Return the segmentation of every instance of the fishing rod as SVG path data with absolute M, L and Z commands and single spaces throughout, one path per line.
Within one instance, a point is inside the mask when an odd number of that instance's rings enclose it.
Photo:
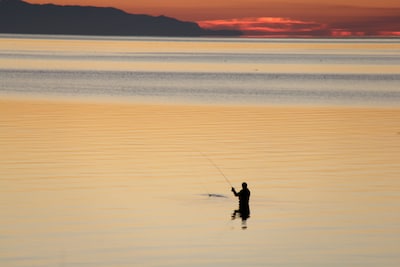
M 210 158 L 205 155 L 204 153 L 200 152 L 199 152 L 202 156 L 209 160 L 209 161 L 220 173 L 225 179 L 226 182 L 232 187 L 233 187 L 230 181 L 229 180 L 218 166 L 219 165 L 216 165 L 214 161 Z

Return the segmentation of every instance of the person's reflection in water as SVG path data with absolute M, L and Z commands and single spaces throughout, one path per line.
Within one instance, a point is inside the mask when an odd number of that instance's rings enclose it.
M 247 227 L 247 220 L 250 216 L 249 200 L 250 198 L 250 191 L 247 186 L 247 183 L 243 182 L 242 185 L 242 189 L 238 193 L 233 186 L 231 190 L 235 196 L 239 198 L 239 209 L 233 211 L 232 218 L 233 220 L 239 216 L 242 220 L 242 229 L 246 229 Z

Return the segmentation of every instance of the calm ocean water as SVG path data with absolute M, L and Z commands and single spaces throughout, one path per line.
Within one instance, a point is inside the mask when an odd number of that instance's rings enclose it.
M 0 266 L 316 266 L 400 266 L 400 233 L 400 40 L 337 40 L 134 38 L 27 36 L 2 35 L 0 41 Z M 252 193 L 250 201 L 251 217 L 245 222 L 231 216 L 238 204 L 223 174 L 238 190 L 243 181 L 247 182 Z
M 69 96 L 110 97 L 152 102 L 156 101 L 173 103 L 181 101 L 197 103 L 284 104 L 384 105 L 398 106 L 400 102 L 400 43 L 399 39 L 387 40 L 361 39 L 341 40 L 323 39 L 319 40 L 197 39 L 169 38 L 88 38 L 43 36 L 39 37 L 19 36 L 2 36 L 0 47 L 0 93 Z

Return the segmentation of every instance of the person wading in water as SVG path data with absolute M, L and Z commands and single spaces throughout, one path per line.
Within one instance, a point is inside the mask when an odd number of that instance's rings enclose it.
M 235 196 L 239 198 L 239 209 L 234 211 L 232 215 L 232 219 L 235 219 L 237 214 L 239 214 L 242 219 L 242 227 L 243 229 L 247 228 L 246 224 L 246 220 L 250 217 L 250 212 L 249 203 L 250 195 L 250 191 L 247 186 L 247 182 L 243 182 L 242 185 L 242 189 L 238 193 L 233 186 L 231 190 Z

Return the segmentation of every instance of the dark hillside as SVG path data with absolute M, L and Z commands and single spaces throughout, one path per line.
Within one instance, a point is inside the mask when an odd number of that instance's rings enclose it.
M 91 35 L 108 35 L 131 36 L 203 36 L 210 35 L 237 36 L 241 34 L 239 31 L 213 31 L 203 29 L 193 22 L 185 22 L 163 16 L 154 17 L 154 16 L 130 14 L 114 8 L 91 7 L 85 6 L 61 6 L 49 4 L 43 5 L 31 4 L 18 0 L 0 0 L 0 33 L 52 34 Z

